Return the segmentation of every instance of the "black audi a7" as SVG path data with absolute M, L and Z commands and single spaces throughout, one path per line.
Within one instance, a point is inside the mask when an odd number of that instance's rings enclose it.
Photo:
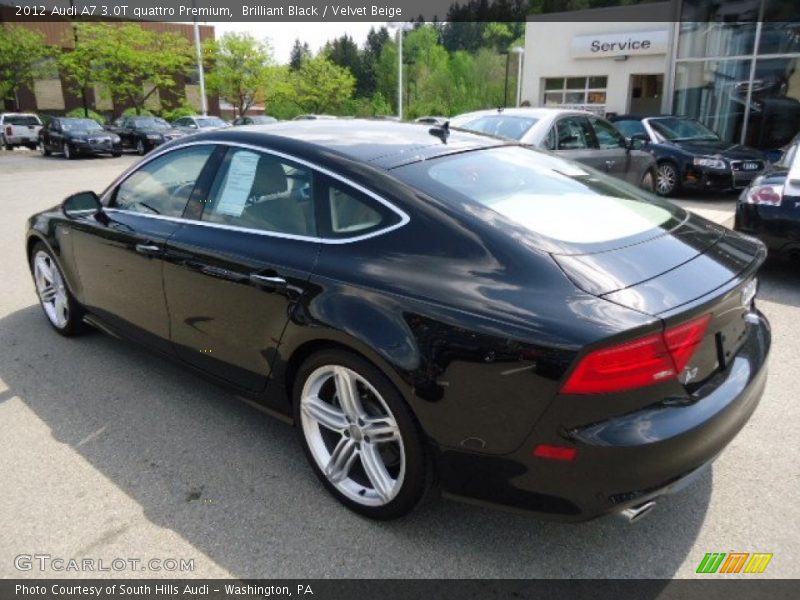
M 30 219 L 26 251 L 44 314 L 58 333 L 73 336 L 87 324 L 144 345 L 237 392 L 264 409 L 294 423 L 312 468 L 331 494 L 352 510 L 380 520 L 404 515 L 429 493 L 532 511 L 545 518 L 576 522 L 612 512 L 639 519 L 663 496 L 687 485 L 725 448 L 752 415 L 764 388 L 771 329 L 755 305 L 756 273 L 766 256 L 763 243 L 712 223 L 630 185 L 550 154 L 493 138 L 426 125 L 373 121 L 321 120 L 217 130 L 166 143 L 125 172 L 100 195 L 85 191 Z

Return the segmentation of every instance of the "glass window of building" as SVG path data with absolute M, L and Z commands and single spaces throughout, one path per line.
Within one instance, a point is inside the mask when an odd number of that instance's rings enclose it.
M 607 76 L 582 76 L 578 77 L 545 78 L 544 83 L 544 90 L 543 105 L 548 106 L 559 106 L 568 105 L 573 106 L 594 105 L 601 107 L 606 104 L 607 92 Z

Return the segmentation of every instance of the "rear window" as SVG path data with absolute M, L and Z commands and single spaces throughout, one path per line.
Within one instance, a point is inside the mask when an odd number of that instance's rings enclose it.
M 580 164 L 530 149 L 518 147 L 502 147 L 454 155 L 401 167 L 392 171 L 408 183 L 439 199 L 447 201 L 491 224 L 507 230 L 509 225 L 523 228 L 550 242 L 544 249 L 564 249 L 588 251 L 631 243 L 637 238 L 646 239 L 660 233 L 659 229 L 677 226 L 678 209 L 624 182 L 612 178 Z
M 42 125 L 38 118 L 34 115 L 6 115 L 3 120 L 5 124 L 10 125 L 26 126 L 33 125 Z
M 524 117 L 504 115 L 482 116 L 458 127 L 471 131 L 519 141 L 530 129 L 537 121 L 538 119 L 530 117 Z

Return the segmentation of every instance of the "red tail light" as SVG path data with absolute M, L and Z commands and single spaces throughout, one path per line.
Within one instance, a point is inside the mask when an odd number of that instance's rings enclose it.
M 776 206 L 781 204 L 783 193 L 783 185 L 762 185 L 751 188 L 747 193 L 746 198 L 746 203 L 754 204 L 769 205 Z
M 567 461 L 571 461 L 575 459 L 577 455 L 577 449 L 573 447 L 566 447 L 542 444 L 536 446 L 533 452 L 534 456 L 547 459 Z
M 666 330 L 662 333 L 649 335 L 636 340 L 593 351 L 583 358 L 561 389 L 562 394 L 599 394 L 639 388 L 676 378 L 686 366 L 702 340 L 712 316 L 704 316 Z

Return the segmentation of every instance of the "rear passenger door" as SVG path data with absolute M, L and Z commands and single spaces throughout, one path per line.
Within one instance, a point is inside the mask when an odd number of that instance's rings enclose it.
M 258 392 L 265 388 L 284 328 L 304 290 L 317 259 L 320 246 L 314 208 L 315 177 L 312 169 L 300 163 L 259 150 L 240 147 L 220 147 L 224 156 L 206 198 L 192 198 L 187 214 L 190 219 L 169 240 L 169 261 L 164 270 L 165 293 L 170 315 L 172 343 L 178 356 L 185 362 L 247 391 Z

